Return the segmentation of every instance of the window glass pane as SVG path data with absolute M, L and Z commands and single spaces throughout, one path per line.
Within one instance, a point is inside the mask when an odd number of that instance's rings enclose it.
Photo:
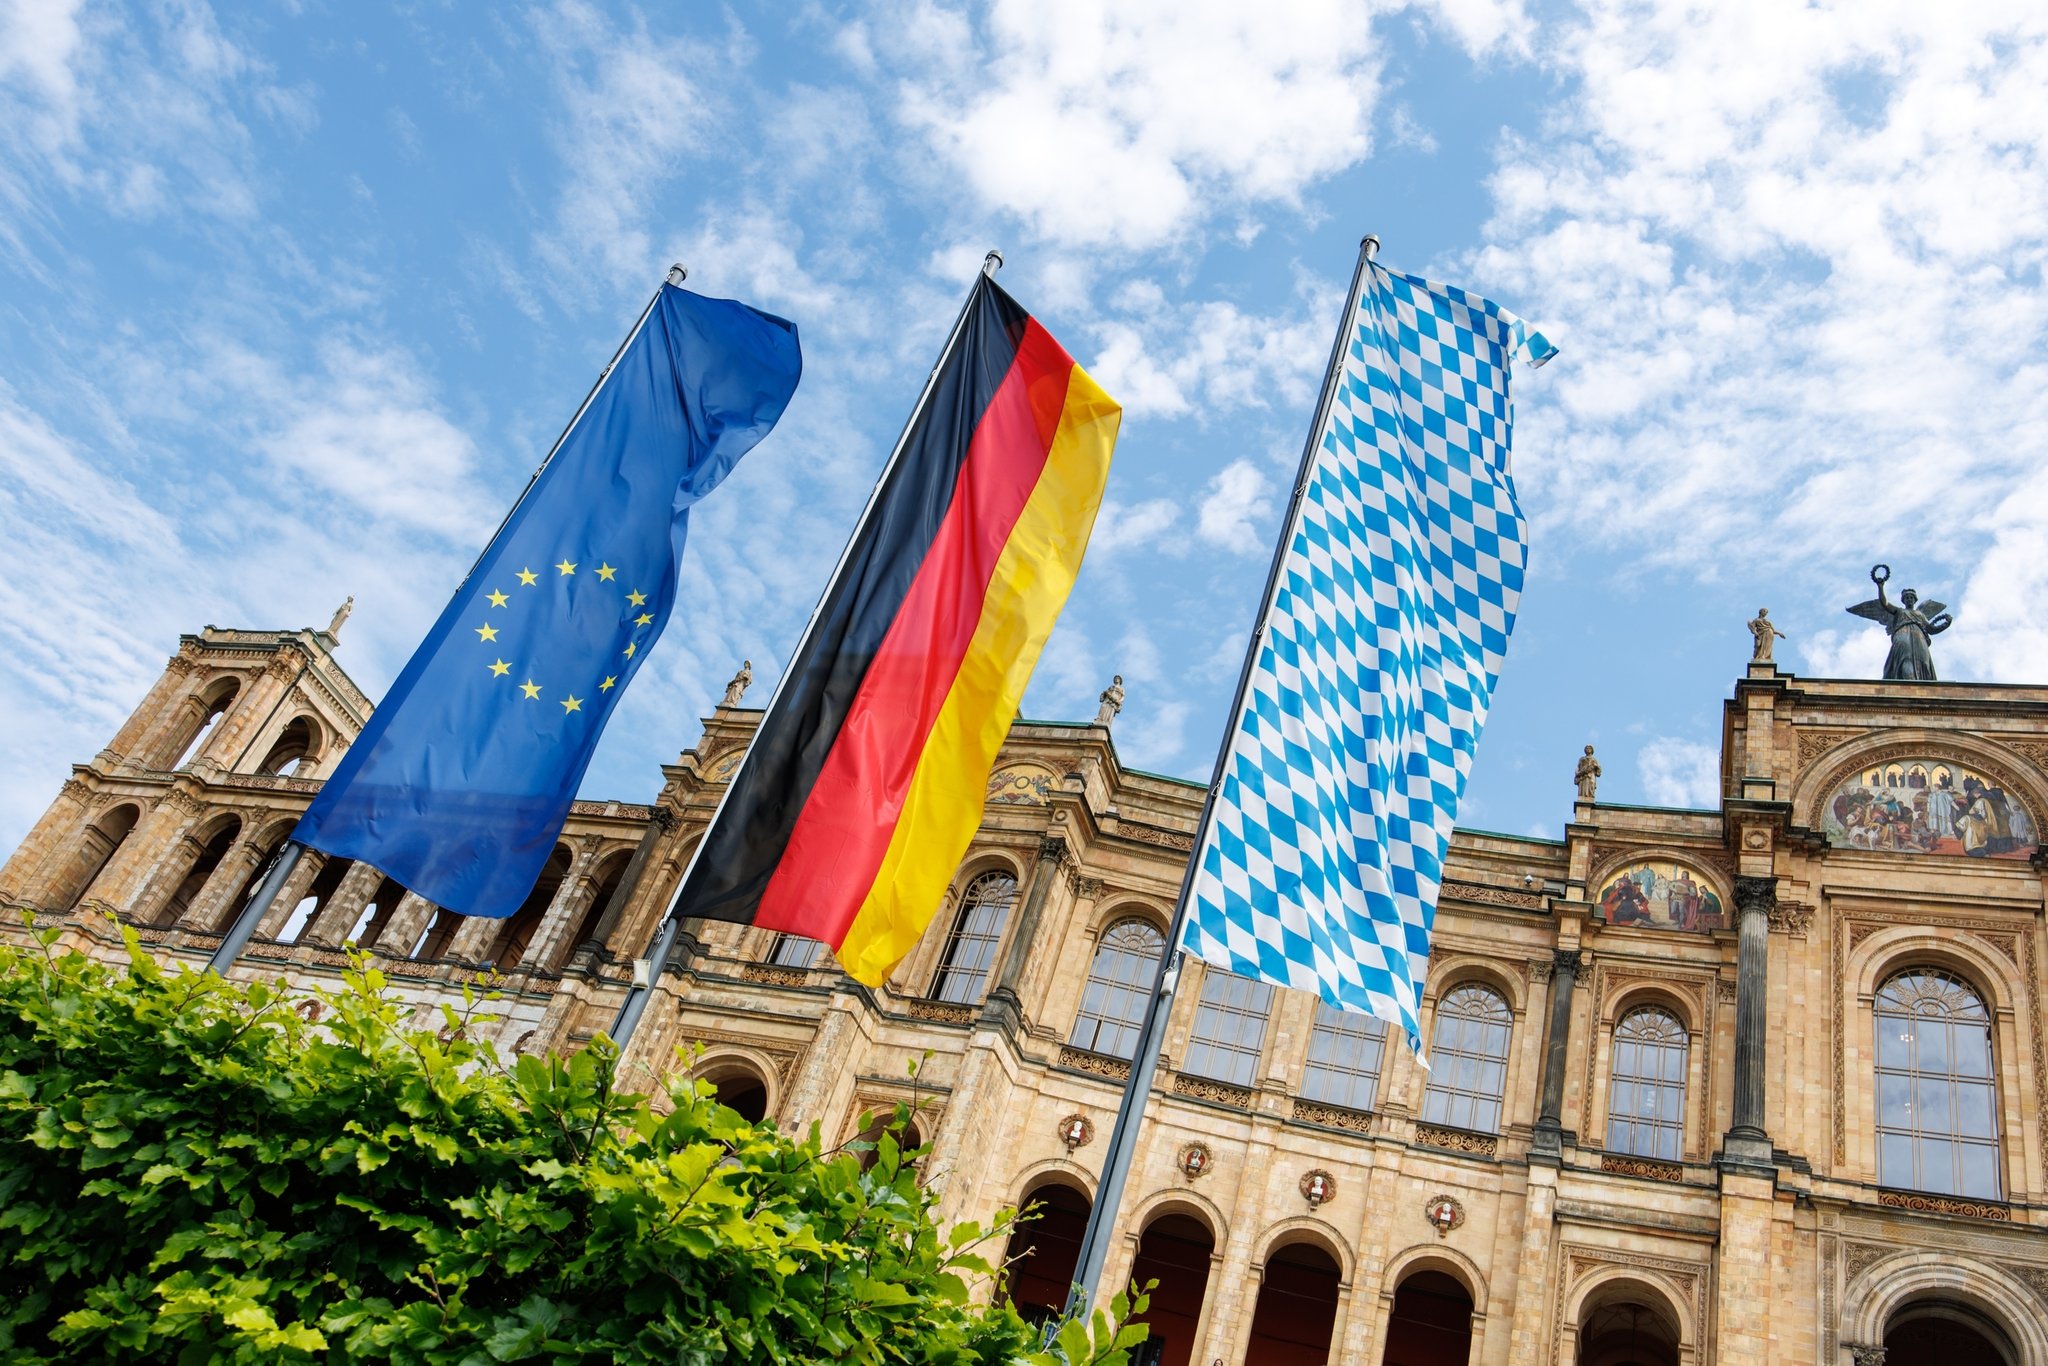
M 1612 1054 L 1613 1071 L 1609 1089 L 1609 1149 L 1675 1161 L 1683 1146 L 1684 1089 L 1688 1036 L 1677 1018 L 1662 1008 L 1648 1007 L 1632 1011 L 1616 1026 Z
M 1271 988 L 1212 967 L 1208 969 L 1190 1040 L 1186 1071 L 1240 1086 L 1249 1086 L 1255 1075 L 1265 1032 Z
M 1512 1017 L 1505 1002 L 1496 992 L 1474 983 L 1451 988 L 1438 1002 L 1432 1031 L 1431 1074 L 1425 1097 L 1425 1118 L 1431 1122 L 1484 1131 L 1497 1131 Z
M 933 998 L 956 1003 L 978 1002 L 987 986 L 988 971 L 1016 896 L 1018 884 L 1007 872 L 990 872 L 976 877 L 967 887 L 942 958 L 942 964 L 932 990 Z
M 1878 1056 L 1875 1071 L 1880 1183 L 1940 1193 L 1967 1193 L 1980 1197 L 1999 1197 L 1998 1106 L 1992 1064 L 1988 1013 L 1976 991 L 1954 975 L 1934 969 L 1912 969 L 1889 978 L 1878 991 L 1873 1015 Z M 1959 1143 L 1966 1136 L 1979 1142 Z

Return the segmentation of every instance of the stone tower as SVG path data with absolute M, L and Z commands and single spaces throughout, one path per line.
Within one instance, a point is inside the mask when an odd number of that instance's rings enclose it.
M 334 637 L 326 630 L 226 630 L 210 627 L 186 636 L 138 707 L 90 763 L 75 766 L 68 782 L 0 872 L 0 901 L 46 911 L 105 910 L 144 924 L 189 919 L 211 924 L 265 857 L 281 843 L 305 802 L 283 800 L 274 815 L 208 814 L 216 789 L 249 788 L 286 796 L 330 770 L 369 716 L 370 702 L 333 660 Z

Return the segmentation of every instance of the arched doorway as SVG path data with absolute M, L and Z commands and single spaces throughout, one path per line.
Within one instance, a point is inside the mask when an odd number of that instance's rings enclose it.
M 1133 1354 L 1133 1366 L 1189 1366 L 1204 1302 L 1215 1240 L 1205 1223 L 1187 1214 L 1168 1213 L 1152 1221 L 1143 1230 L 1130 1278 L 1140 1284 L 1156 1279 L 1144 1320 L 1150 1331 L 1151 1338 Z
M 1322 1366 L 1329 1358 L 1342 1278 L 1341 1266 L 1328 1252 L 1311 1243 L 1295 1243 L 1275 1250 L 1267 1259 L 1254 1312 L 1246 1358 L 1247 1366 Z
M 1964 1305 L 1945 1301 L 1911 1304 L 1894 1315 L 1887 1325 L 1884 1340 L 1886 1366 L 2010 1366 L 2018 1360 L 2002 1331 L 1984 1315 Z
M 1615 1283 L 1607 1293 L 1596 1293 L 1583 1310 L 1578 1336 L 1578 1366 L 1679 1366 L 1679 1326 L 1659 1297 L 1626 1283 Z
M 1039 1325 L 1061 1313 L 1071 1287 L 1091 1203 L 1087 1195 L 1058 1181 L 1039 1183 L 1021 1202 L 1020 1211 L 1029 1216 L 1017 1222 L 1005 1253 L 1010 1301 L 1027 1321 Z
M 1423 1269 L 1406 1276 L 1397 1286 L 1387 1331 L 1383 1366 L 1465 1366 L 1470 1357 L 1473 1298 L 1462 1283 L 1443 1271 Z

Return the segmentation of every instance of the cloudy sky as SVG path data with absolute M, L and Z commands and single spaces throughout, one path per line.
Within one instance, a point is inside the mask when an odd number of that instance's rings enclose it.
M 1130 692 L 1115 737 L 1127 765 L 1206 777 L 1359 235 L 1378 233 L 1385 263 L 1477 288 L 1545 327 L 1563 355 L 1518 380 L 1517 478 L 1534 526 L 1530 587 L 1462 823 L 1517 833 L 1559 833 L 1578 747 L 1597 743 L 1614 801 L 1709 802 L 1722 702 L 1748 655 L 1744 621 L 1765 604 L 1790 635 L 1780 659 L 1805 675 L 1874 676 L 1885 638 L 1846 614 L 1877 559 L 1957 613 L 1936 654 L 1947 677 L 2048 682 L 2048 10 L 2037 2 L 1791 4 L 1783 0 L 994 3 L 496 6 L 0 0 L 0 847 L 12 846 L 74 763 L 100 748 L 188 629 L 316 624 L 354 594 L 340 658 L 374 697 L 388 683 L 672 259 L 701 291 L 741 298 L 799 322 L 807 373 L 783 424 L 696 515 L 677 615 L 607 735 L 585 795 L 645 799 L 743 656 L 766 697 L 987 246 L 1006 251 L 1002 281 L 1127 408 L 1095 547 L 1024 706 L 1028 717 L 1085 718 L 1113 671 Z

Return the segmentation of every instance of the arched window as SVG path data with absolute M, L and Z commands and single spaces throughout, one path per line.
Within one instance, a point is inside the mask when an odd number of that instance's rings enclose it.
M 1662 1007 L 1643 1007 L 1626 1015 L 1614 1030 L 1611 1080 L 1608 1097 L 1608 1130 L 1606 1147 L 1609 1151 L 1677 1162 L 1683 1145 L 1683 1120 L 1689 1036 L 1679 1020 Z
M 771 965 L 802 970 L 806 970 L 816 965 L 824 947 L 820 941 L 800 935 L 784 933 L 778 934 L 770 950 L 769 961 Z
M 1507 1002 L 1494 990 L 1477 984 L 1465 984 L 1448 991 L 1438 1003 L 1434 1019 L 1430 1077 L 1422 1113 L 1424 1122 L 1483 1132 L 1498 1132 L 1512 1019 Z
M 1386 1025 L 1371 1016 L 1343 1011 L 1319 1001 L 1302 1084 L 1302 1096 L 1306 1099 L 1363 1111 L 1373 1107 L 1384 1051 Z
M 931 995 L 938 1000 L 959 1003 L 978 1002 L 986 986 L 995 955 L 1018 890 L 1017 880 L 1006 871 L 994 871 L 981 874 L 969 883 L 945 945 L 942 961 Z
M 309 768 L 319 737 L 315 724 L 306 716 L 298 716 L 286 725 L 257 770 L 259 774 L 274 776 L 291 776 L 303 768 Z
M 1921 967 L 1892 976 L 1875 997 L 1878 1176 L 1880 1185 L 1935 1193 L 1994 1198 L 2001 1196 L 1996 1087 L 1992 1072 L 1991 1018 L 1978 994 L 1953 974 Z
M 547 912 L 550 908 L 571 866 L 573 856 L 567 847 L 558 845 L 545 865 L 521 906 L 505 921 L 482 960 L 500 973 L 509 973 L 519 967 Z
M 1112 923 L 1098 942 L 1071 1038 L 1073 1046 L 1121 1058 L 1133 1057 L 1165 942 L 1163 932 L 1146 920 L 1132 916 Z
M 1241 1087 L 1251 1087 L 1263 1045 L 1273 991 L 1273 986 L 1212 967 L 1207 971 L 1183 1071 Z
M 229 680 L 217 688 L 212 697 L 195 699 L 188 704 L 196 713 L 196 724 L 188 721 L 186 736 L 183 743 L 177 747 L 176 757 L 167 767 L 172 770 L 182 769 L 197 755 L 214 733 L 221 718 L 239 695 L 239 681 Z

